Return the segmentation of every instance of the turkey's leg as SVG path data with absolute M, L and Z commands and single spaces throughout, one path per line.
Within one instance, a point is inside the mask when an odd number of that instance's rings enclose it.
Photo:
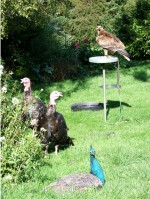
M 49 144 L 47 144 L 45 148 L 45 154 L 48 154 Z
M 58 153 L 58 149 L 59 145 L 55 145 L 55 152 L 56 156 Z

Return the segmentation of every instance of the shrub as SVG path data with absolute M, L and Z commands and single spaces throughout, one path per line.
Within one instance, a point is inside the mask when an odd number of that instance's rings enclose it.
M 32 131 L 27 129 L 27 125 L 22 120 L 22 108 L 21 99 L 15 94 L 19 87 L 18 82 L 13 80 L 12 74 L 4 72 L 2 76 L 2 84 L 0 93 L 1 97 L 1 136 L 5 136 L 5 140 L 1 144 L 2 149 L 1 152 L 1 167 L 2 183 L 5 183 L 11 180 L 12 182 L 24 181 L 30 178 L 34 169 L 38 168 L 42 163 L 41 159 L 43 156 L 43 154 L 40 143 L 38 139 L 32 135 Z
M 122 38 L 125 43 L 126 43 L 127 49 L 132 59 L 144 60 L 149 59 L 150 55 L 150 36 L 149 32 L 150 24 L 150 15 L 149 11 L 150 7 L 150 3 L 149 0 L 142 0 L 144 1 L 138 0 L 128 0 L 125 5 L 122 11 L 122 17 L 118 20 L 116 22 L 116 29 L 118 30 L 120 38 Z M 122 24 L 121 26 L 118 24 Z

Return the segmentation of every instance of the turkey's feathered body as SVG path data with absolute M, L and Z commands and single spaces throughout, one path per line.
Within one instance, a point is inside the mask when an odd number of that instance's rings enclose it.
M 45 139 L 44 139 L 43 143 L 48 144 L 50 142 L 55 144 L 53 145 L 74 145 L 72 139 L 68 136 L 67 131 L 69 130 L 67 126 L 66 122 L 62 114 L 58 112 L 56 112 L 56 108 L 55 105 L 49 105 L 47 109 L 46 118 L 45 122 L 43 122 L 42 126 L 45 130 L 46 129 L 45 135 Z
M 30 127 L 32 128 L 36 126 L 36 127 L 40 125 L 40 121 L 44 119 L 42 118 L 45 118 L 45 113 L 46 115 L 47 108 L 44 102 L 43 102 L 39 99 L 36 98 L 31 95 L 31 89 L 30 89 L 26 91 L 24 91 L 24 97 L 23 110 L 24 114 L 23 112 L 23 118 L 24 120 L 28 120 L 31 121 Z
M 66 122 L 62 114 L 57 112 L 53 113 L 48 119 L 48 123 L 50 124 L 50 126 L 48 130 L 50 131 L 51 137 L 51 142 L 54 142 L 56 144 L 68 144 L 67 141 L 68 141 L 68 137 L 67 132 L 68 128 L 66 124 Z

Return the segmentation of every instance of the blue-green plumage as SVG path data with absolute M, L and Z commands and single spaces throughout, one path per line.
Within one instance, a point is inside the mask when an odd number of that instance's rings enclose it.
M 95 157 L 95 152 L 94 148 L 91 147 L 90 150 L 90 169 L 91 169 L 90 173 L 96 176 L 100 179 L 103 184 L 105 183 L 104 173 L 102 167 L 101 166 Z

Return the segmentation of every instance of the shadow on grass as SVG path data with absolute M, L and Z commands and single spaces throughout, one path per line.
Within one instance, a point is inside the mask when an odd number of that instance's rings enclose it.
M 55 86 L 56 90 L 64 92 L 64 96 L 67 97 L 71 97 L 71 95 L 73 92 L 77 92 L 79 90 L 84 89 L 88 87 L 88 84 L 89 78 L 96 76 L 102 76 L 102 65 L 98 64 L 90 64 L 83 67 L 81 68 L 83 69 L 78 72 L 78 76 L 73 77 L 68 79 L 65 79 L 65 81 L 71 81 L 68 83 L 68 87 L 66 89 L 66 84 L 63 83 L 63 81 L 59 82 L 52 82 L 41 84 L 40 85 L 40 89 L 38 84 L 34 84 L 33 89 L 33 91 L 39 90 L 42 88 L 44 88 L 44 92 L 41 93 L 40 98 L 47 103 L 49 102 L 49 98 L 50 92 L 52 92 L 51 88 Z M 121 63 L 120 61 L 120 66 L 122 70 L 121 69 L 121 74 L 126 75 L 130 75 L 134 77 L 136 79 L 143 82 L 150 81 L 150 74 L 149 76 L 148 71 L 150 68 L 150 61 L 133 61 L 129 62 L 123 61 Z M 117 69 L 114 66 L 114 64 L 110 64 L 107 68 L 108 71 L 113 71 Z M 70 87 L 69 85 L 70 83 Z
M 131 75 L 137 80 L 145 82 L 150 81 L 150 74 L 148 72 L 150 69 L 150 61 L 131 61 L 121 72 L 122 74 L 127 75 Z
M 149 81 L 150 77 L 150 75 L 147 73 L 148 72 L 143 69 L 140 70 L 136 71 L 133 72 L 133 77 L 138 80 L 145 82 Z
M 44 88 L 44 92 L 42 92 L 39 96 L 39 98 L 47 104 L 49 103 L 49 97 L 51 92 L 55 90 L 61 91 L 65 97 L 71 97 L 72 93 L 77 92 L 79 90 L 84 89 L 88 87 L 88 82 L 89 78 L 87 77 L 83 77 L 85 78 L 80 78 L 76 80 L 69 80 L 71 81 L 67 84 L 69 85 L 69 84 L 71 85 L 66 88 L 65 84 L 63 82 L 49 83 L 45 84 L 41 84 L 41 88 Z M 41 90 L 39 88 L 39 85 L 37 85 L 32 89 L 35 91 Z M 51 89 L 53 88 L 51 87 L 56 87 L 56 89 L 50 90 Z
M 131 105 L 129 105 L 129 104 L 125 102 L 121 102 L 121 103 L 120 105 L 120 101 L 116 101 L 108 100 L 107 103 L 106 108 L 107 106 L 107 111 L 106 115 L 108 116 L 110 111 L 110 109 L 117 108 L 121 106 L 124 107 L 122 106 L 131 107 Z
M 74 146 L 74 142 L 75 138 L 71 137 L 70 137 L 73 142 L 73 146 L 72 144 L 64 144 L 66 145 L 62 144 L 58 144 L 59 148 L 58 146 L 58 154 L 60 150 L 61 151 L 62 149 L 62 151 L 70 147 L 73 147 Z M 54 153 L 55 152 L 55 148 L 56 144 L 52 142 L 49 144 L 49 146 L 48 153 L 51 154 L 49 153 Z

